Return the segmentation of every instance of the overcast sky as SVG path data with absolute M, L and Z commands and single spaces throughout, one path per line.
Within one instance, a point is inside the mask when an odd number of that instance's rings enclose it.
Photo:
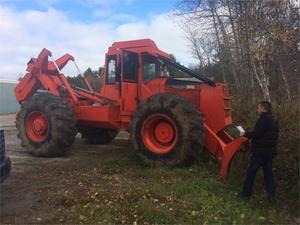
M 73 55 L 82 71 L 89 67 L 96 70 L 100 66 L 104 65 L 104 57 L 108 47 L 115 41 L 145 38 L 151 38 L 156 42 L 159 48 L 169 53 L 173 53 L 181 63 L 187 65 L 194 62 L 188 47 L 184 32 L 183 32 L 169 15 L 175 8 L 178 0 L 31 0 L 0 0 L 0 78 L 15 79 L 24 74 L 26 68 L 26 64 L 31 57 L 36 57 L 42 48 L 46 47 L 50 50 L 55 59 L 66 53 Z M 66 74 L 72 76 L 77 74 L 73 65 L 69 65 L 64 71 Z

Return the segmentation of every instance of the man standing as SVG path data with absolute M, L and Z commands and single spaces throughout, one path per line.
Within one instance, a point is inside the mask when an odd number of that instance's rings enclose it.
M 250 164 L 247 171 L 246 179 L 245 179 L 242 193 L 242 197 L 247 198 L 251 197 L 254 180 L 258 169 L 261 167 L 263 168 L 264 177 L 265 181 L 265 187 L 268 194 L 268 199 L 272 201 L 275 197 L 275 183 L 272 168 L 272 161 L 277 152 L 276 147 L 278 138 L 279 130 L 278 122 L 274 118 L 272 114 L 272 109 L 271 102 L 263 101 L 258 104 L 257 113 L 259 114 L 259 118 L 256 123 L 253 131 L 245 133 L 244 136 L 251 139 L 251 147 L 252 155 L 251 159 Z

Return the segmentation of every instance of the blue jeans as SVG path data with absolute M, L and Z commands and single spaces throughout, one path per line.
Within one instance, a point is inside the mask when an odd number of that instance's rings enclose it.
M 265 181 L 265 188 L 269 196 L 274 197 L 275 195 L 275 183 L 272 168 L 272 161 L 274 157 L 274 155 L 262 155 L 255 153 L 253 153 L 251 159 L 250 164 L 248 168 L 246 178 L 244 182 L 243 193 L 242 191 L 242 196 L 246 197 L 250 197 L 252 194 L 252 190 L 256 174 L 258 169 L 261 167 L 263 168 L 264 177 Z

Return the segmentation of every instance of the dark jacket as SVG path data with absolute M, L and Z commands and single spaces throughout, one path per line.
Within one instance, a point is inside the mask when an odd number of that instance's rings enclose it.
M 251 149 L 253 153 L 262 154 L 276 154 L 277 149 L 276 149 L 278 137 L 279 135 L 279 128 L 278 121 L 274 119 L 274 118 L 271 113 L 265 112 L 260 115 L 260 116 L 255 125 L 255 127 L 253 131 L 244 133 L 244 136 L 250 139 L 252 139 L 251 145 Z

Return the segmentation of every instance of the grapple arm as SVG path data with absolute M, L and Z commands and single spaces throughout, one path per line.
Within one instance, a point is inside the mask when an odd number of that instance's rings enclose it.
M 52 53 L 48 50 L 44 48 L 40 53 L 38 57 L 39 58 L 30 58 L 32 59 L 27 63 L 28 66 L 26 70 L 30 73 L 35 74 L 41 72 L 53 74 L 54 73 L 58 73 L 58 72 L 53 62 L 50 61 L 49 63 L 48 58 L 52 56 Z M 74 57 L 69 54 L 65 54 L 65 55 L 56 60 L 55 61 L 56 64 L 59 69 L 59 70 L 63 69 L 66 64 L 71 60 L 74 61 Z
M 26 75 L 22 78 L 18 84 L 15 89 L 15 93 L 17 101 L 21 102 L 25 100 L 39 89 L 43 89 L 54 95 L 59 95 L 58 87 L 62 85 L 63 82 L 58 71 L 53 62 L 48 61 L 48 57 L 52 57 L 52 53 L 48 50 L 44 48 L 40 53 L 37 58 L 31 58 L 27 65 L 27 71 Z M 55 61 L 55 62 L 60 71 L 70 60 L 74 60 L 73 56 L 66 54 Z
M 103 97 L 97 93 L 93 91 L 91 87 L 89 87 L 90 90 L 77 89 L 70 84 L 67 80 L 65 76 L 60 71 L 70 60 L 74 61 L 74 57 L 69 54 L 66 54 L 58 59 L 54 61 L 48 61 L 48 58 L 52 56 L 52 53 L 48 50 L 44 48 L 40 53 L 37 58 L 31 58 L 27 65 L 27 72 L 17 85 L 15 89 L 15 95 L 18 102 L 20 103 L 22 102 L 32 95 L 38 90 L 44 90 L 54 95 L 60 95 L 60 90 L 65 89 L 71 98 L 74 104 L 77 104 L 79 98 L 89 99 L 89 100 L 100 103 L 101 105 L 114 104 L 111 100 Z

